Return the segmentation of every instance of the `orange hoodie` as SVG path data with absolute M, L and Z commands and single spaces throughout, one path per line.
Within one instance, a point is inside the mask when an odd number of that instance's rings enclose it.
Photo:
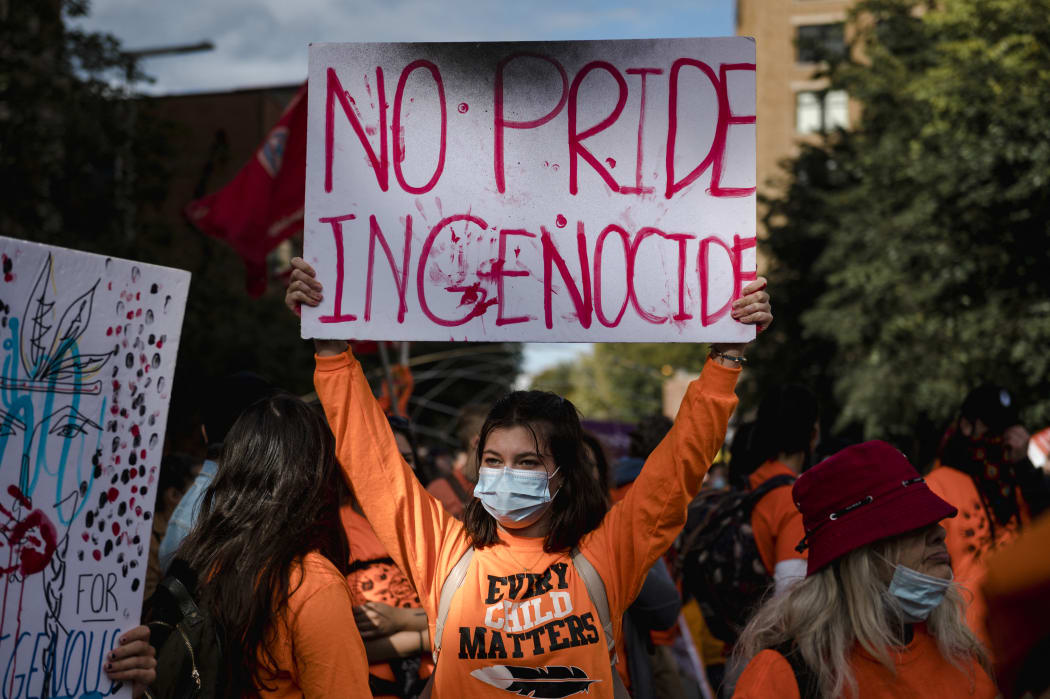
M 866 652 L 858 648 L 852 653 L 850 664 L 862 699 L 913 697 L 917 699 L 960 699 L 965 696 L 980 699 L 991 699 L 999 693 L 988 674 L 975 659 L 964 669 L 959 669 L 942 656 L 933 637 L 928 634 L 924 624 L 915 625 L 914 639 L 906 647 L 890 652 L 895 659 L 895 674 Z M 784 656 L 774 650 L 764 650 L 753 658 L 736 684 L 734 699 L 800 699 L 800 693 L 792 668 Z
M 544 553 L 542 538 L 528 539 L 501 532 L 501 543 L 475 552 L 462 585 L 452 601 L 442 640 L 441 658 L 435 676 L 434 697 L 507 698 L 541 693 L 547 697 L 569 696 L 582 691 L 597 699 L 613 697 L 612 672 L 603 631 L 583 581 L 569 559 L 569 552 Z M 425 491 L 400 456 L 387 423 L 356 360 L 349 354 L 317 358 L 315 385 L 336 438 L 338 456 L 364 512 L 381 542 L 416 590 L 433 627 L 442 583 L 471 544 L 462 525 Z M 673 429 L 652 454 L 630 494 L 611 509 L 597 529 L 585 536 L 578 547 L 599 572 L 606 588 L 615 636 L 623 613 L 638 592 L 651 565 L 667 549 L 684 524 L 687 509 L 721 443 L 736 400 L 733 390 L 739 371 L 709 363 L 687 393 Z

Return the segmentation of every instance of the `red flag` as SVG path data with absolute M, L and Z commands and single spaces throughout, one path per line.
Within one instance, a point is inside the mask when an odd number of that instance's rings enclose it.
M 246 283 L 249 294 L 259 296 L 264 292 L 267 284 L 266 257 L 280 242 L 303 230 L 307 126 L 307 87 L 305 83 L 289 104 L 277 124 L 272 128 L 254 156 L 223 189 L 187 204 L 184 212 L 192 224 L 204 233 L 227 241 L 245 262 L 247 276 Z

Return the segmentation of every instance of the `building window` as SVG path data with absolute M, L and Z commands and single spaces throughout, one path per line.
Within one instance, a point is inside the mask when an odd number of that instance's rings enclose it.
M 849 104 L 847 92 L 840 90 L 827 90 L 825 91 L 801 91 L 796 94 L 796 129 L 798 133 L 805 134 L 816 133 L 841 128 L 849 128 L 849 117 L 848 110 Z
M 846 55 L 846 49 L 844 33 L 844 24 L 840 23 L 804 25 L 797 27 L 796 46 L 796 57 L 798 63 L 808 64 L 815 63 L 841 58 Z

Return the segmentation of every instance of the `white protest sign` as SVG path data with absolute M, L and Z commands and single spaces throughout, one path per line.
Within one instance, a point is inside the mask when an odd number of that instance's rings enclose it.
M 526 43 L 319 44 L 310 46 L 305 256 L 326 288 L 319 308 L 303 308 L 303 337 L 409 340 L 650 341 L 748 340 L 755 331 L 732 320 L 728 305 L 755 274 L 755 46 L 750 38 L 720 38 Z
M 105 655 L 117 644 L 119 634 L 138 624 L 152 527 L 152 515 L 174 369 L 190 274 L 181 271 L 0 237 L 0 335 L 2 339 L 0 386 L 0 589 L 0 680 L 4 697 L 98 697 L 114 694 L 131 697 L 129 688 L 117 689 L 104 674 Z

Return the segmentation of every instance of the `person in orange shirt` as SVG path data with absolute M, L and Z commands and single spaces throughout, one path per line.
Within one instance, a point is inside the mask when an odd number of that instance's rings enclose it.
M 240 416 L 227 435 L 216 476 L 205 493 L 198 521 L 175 554 L 199 575 L 198 604 L 217 625 L 228 669 L 223 687 L 216 688 L 215 696 L 311 697 L 370 696 L 366 652 L 354 621 L 351 596 L 345 575 L 349 551 L 338 509 L 347 492 L 336 458 L 334 438 L 321 416 L 296 397 L 279 395 L 255 403 Z
M 916 697 L 955 699 L 966 697 L 989 699 L 997 695 L 983 647 L 965 623 L 962 599 L 954 583 L 941 520 L 957 515 L 957 510 L 932 492 L 902 453 L 885 442 L 873 441 L 846 448 L 799 476 L 791 493 L 802 514 L 809 553 L 806 578 L 764 603 L 744 629 L 734 651 L 734 662 L 748 664 L 736 684 L 734 696 L 743 699 L 775 697 Z
M 355 500 L 342 506 L 341 516 L 350 546 L 349 568 L 347 575 L 356 622 L 362 637 L 369 662 L 369 682 L 374 698 L 414 697 L 419 694 L 433 668 L 429 653 L 428 622 L 418 598 L 404 574 L 394 563 L 362 514 Z
M 972 629 L 986 642 L 986 604 L 980 588 L 987 569 L 987 559 L 996 550 L 1013 540 L 1030 519 L 1046 509 L 1048 504 L 1047 488 L 1041 472 L 1027 459 L 1028 433 L 1019 423 L 1018 409 L 1011 394 L 1005 388 L 988 384 L 974 389 L 964 400 L 958 416 L 946 434 L 937 463 L 927 478 L 931 489 L 959 509 L 961 516 L 947 525 L 947 544 L 956 581 L 964 587 L 969 598 L 968 620 Z
M 816 396 L 808 389 L 798 384 L 788 384 L 769 392 L 760 404 L 750 447 L 761 464 L 747 479 L 751 491 L 775 477 L 796 477 L 810 465 L 814 448 L 819 438 L 818 410 Z M 806 555 L 795 550 L 804 535 L 801 515 L 791 499 L 790 480 L 785 479 L 785 484 L 772 489 L 755 504 L 751 514 L 751 522 L 757 548 L 766 571 L 773 577 L 776 592 L 780 593 L 790 584 L 805 577 Z
M 478 404 L 469 404 L 461 408 L 456 428 L 456 435 L 461 447 L 456 454 L 451 471 L 437 476 L 425 487 L 456 519 L 462 519 L 464 510 L 471 500 L 478 473 L 476 450 L 481 428 L 488 413 L 488 407 Z
M 451 516 L 422 488 L 396 450 L 388 426 L 361 369 L 345 342 L 317 341 L 315 386 L 337 438 L 341 464 L 375 533 L 414 587 L 431 622 L 432 642 L 438 654 L 432 689 L 433 697 L 505 698 L 520 696 L 567 697 L 584 691 L 597 699 L 620 696 L 608 649 L 624 612 L 638 592 L 649 568 L 666 550 L 685 522 L 686 510 L 722 442 L 729 417 L 736 404 L 734 390 L 744 345 L 716 345 L 699 379 L 688 390 L 674 427 L 650 458 L 632 491 L 609 511 L 584 450 L 578 413 L 571 403 L 549 392 L 515 392 L 494 403 L 479 439 L 479 481 L 462 523 Z M 321 303 L 322 289 L 309 265 L 296 257 L 285 302 L 292 308 Z M 766 325 L 773 319 L 762 279 L 743 289 L 744 296 L 734 302 L 733 317 L 744 323 Z M 608 629 L 598 620 L 602 615 L 592 598 L 580 566 L 591 566 L 602 581 L 610 619 Z M 463 575 L 443 618 L 438 613 L 445 582 L 456 568 Z

